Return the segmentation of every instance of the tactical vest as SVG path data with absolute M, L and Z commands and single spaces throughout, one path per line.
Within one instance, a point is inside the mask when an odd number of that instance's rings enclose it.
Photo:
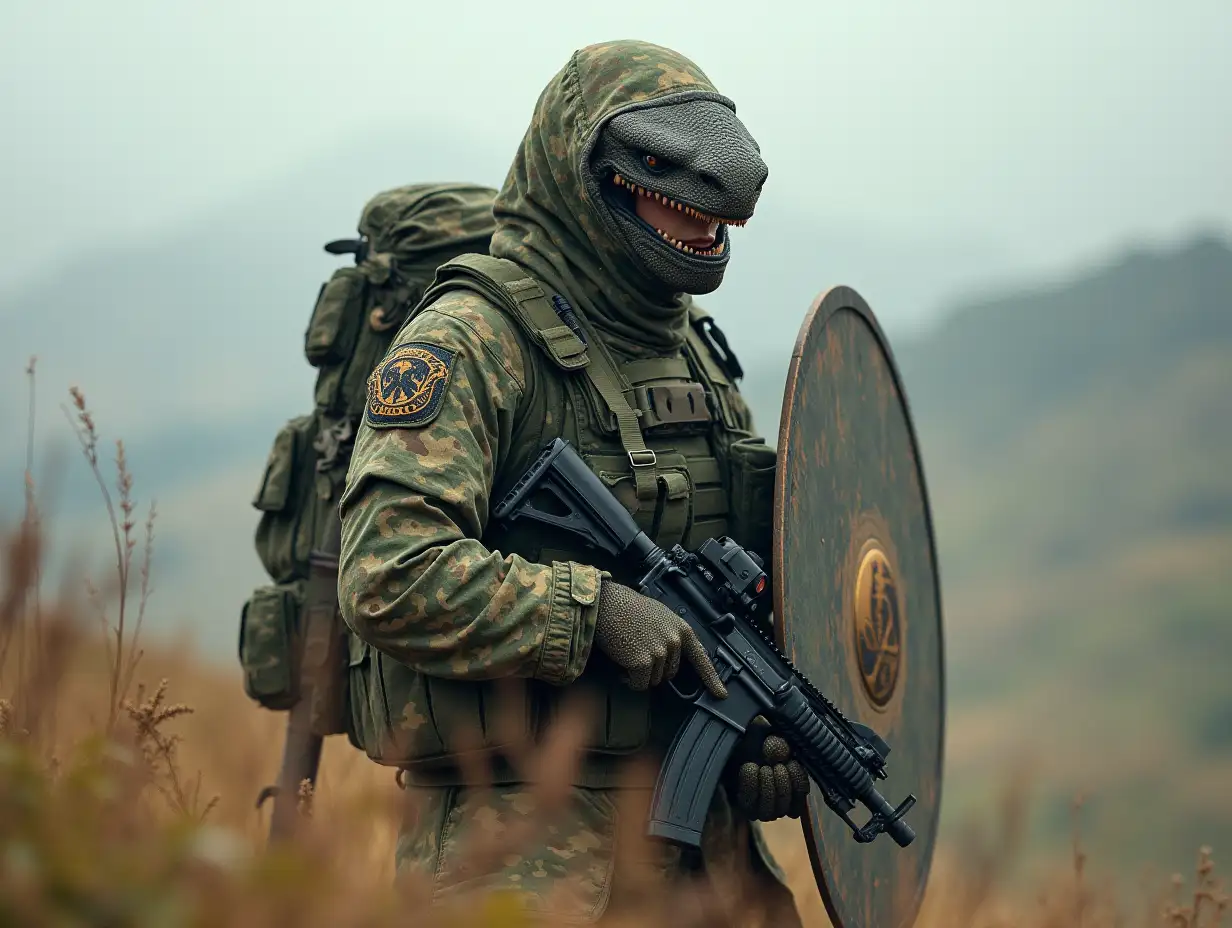
M 707 313 L 693 307 L 685 346 L 677 356 L 623 361 L 613 354 L 559 294 L 549 294 L 514 263 L 486 256 L 467 255 L 442 266 L 414 313 L 453 289 L 472 290 L 500 308 L 519 334 L 529 373 L 513 441 L 493 487 L 492 500 L 499 500 L 551 438 L 565 437 L 658 545 L 693 548 L 709 537 L 730 535 L 768 558 L 776 451 L 748 432 L 735 386 L 739 366 Z M 350 683 L 353 742 L 378 762 L 402 767 L 412 783 L 452 785 L 466 781 L 457 759 L 458 750 L 481 748 L 499 783 L 520 779 L 502 755 L 512 732 L 535 739 L 550 721 L 562 690 L 536 681 L 472 682 L 426 677 L 351 636 Z M 582 676 L 568 689 L 587 690 L 597 711 L 577 784 L 594 787 L 613 785 L 619 775 L 617 758 L 664 746 L 680 723 L 682 704 L 664 687 L 640 694 L 626 687 L 616 666 L 595 649 Z M 573 561 L 595 565 L 627 585 L 639 579 L 544 526 L 488 527 L 482 539 L 489 549 L 518 554 L 533 562 Z M 494 722 L 498 707 L 515 726 Z

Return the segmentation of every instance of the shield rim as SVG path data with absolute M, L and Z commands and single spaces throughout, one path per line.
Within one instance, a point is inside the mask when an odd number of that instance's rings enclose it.
M 900 400 L 914 452 L 916 474 L 920 484 L 929 549 L 935 584 L 934 604 L 939 618 L 938 652 L 940 660 L 940 703 L 939 746 L 936 776 L 937 800 L 931 814 L 930 829 L 933 839 L 923 869 L 923 878 L 916 889 L 911 920 L 904 928 L 914 923 L 918 917 L 932 872 L 941 807 L 944 796 L 944 773 L 946 752 L 947 706 L 946 658 L 941 579 L 930 495 L 928 491 L 918 437 L 907 393 L 890 345 L 870 306 L 853 287 L 838 285 L 821 292 L 812 302 L 794 343 L 785 386 L 779 426 L 773 518 L 773 564 L 772 593 L 774 616 L 782 616 L 784 534 L 781 529 L 787 494 L 788 438 L 795 391 L 806 344 L 814 327 L 823 327 L 834 314 L 843 309 L 855 310 L 869 327 L 884 355 Z M 837 928 L 847 928 L 836 909 L 822 859 L 822 839 L 813 828 L 812 815 L 802 815 L 801 822 L 814 877 L 828 916 Z M 788 654 L 784 624 L 776 618 L 774 629 L 776 645 Z M 809 797 L 810 807 L 816 800 L 814 794 Z

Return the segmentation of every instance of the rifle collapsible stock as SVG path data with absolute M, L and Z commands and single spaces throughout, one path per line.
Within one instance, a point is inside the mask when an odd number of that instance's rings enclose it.
M 878 792 L 873 781 L 884 778 L 889 746 L 870 728 L 850 721 L 791 664 L 758 623 L 769 610 L 768 581 L 759 558 L 728 538 L 708 539 L 692 554 L 678 545 L 666 552 L 641 531 L 622 504 L 591 471 L 566 440 L 554 439 L 492 513 L 505 523 L 526 518 L 570 532 L 589 545 L 622 560 L 640 575 L 639 590 L 680 614 L 700 639 L 729 691 L 726 699 L 715 698 L 699 683 L 686 693 L 677 678 L 668 685 L 694 709 L 676 734 L 662 765 L 652 802 L 648 834 L 686 845 L 699 846 L 707 809 L 729 756 L 752 719 L 763 715 L 789 743 L 829 807 L 848 825 L 856 842 L 867 843 L 886 831 L 901 848 L 909 845 L 916 835 L 903 817 L 916 801 L 912 794 L 895 808 Z M 858 802 L 871 812 L 867 821 L 859 826 L 849 815 Z

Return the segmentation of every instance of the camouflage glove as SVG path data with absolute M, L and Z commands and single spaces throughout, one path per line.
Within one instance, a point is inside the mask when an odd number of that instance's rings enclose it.
M 806 798 L 810 790 L 810 781 L 802 765 L 792 757 L 789 745 L 781 736 L 774 734 L 772 725 L 759 715 L 753 720 L 732 756 L 729 785 L 732 789 L 736 806 L 751 819 L 766 822 L 786 816 L 798 819 L 806 807 Z
M 717 698 L 727 698 L 727 692 L 700 641 L 682 618 L 661 603 L 626 586 L 604 579 L 601 583 L 594 640 L 598 647 L 629 674 L 628 685 L 635 690 L 643 690 L 673 678 L 679 670 L 682 654 L 690 661 L 705 687 Z

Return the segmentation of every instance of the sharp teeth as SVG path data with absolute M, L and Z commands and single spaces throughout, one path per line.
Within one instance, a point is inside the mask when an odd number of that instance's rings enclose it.
M 661 194 L 660 194 L 656 192 L 654 195 L 656 201 L 660 201 L 662 198 Z
M 614 177 L 614 183 L 619 186 L 623 184 L 623 178 L 617 173 Z

